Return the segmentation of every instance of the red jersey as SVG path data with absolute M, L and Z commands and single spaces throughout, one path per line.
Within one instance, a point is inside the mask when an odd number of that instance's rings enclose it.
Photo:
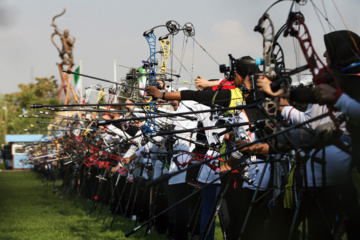
M 234 89 L 236 88 L 233 82 L 229 81 L 225 83 L 222 87 L 222 89 Z M 219 84 L 219 85 L 212 87 L 212 90 L 215 91 L 219 88 L 220 85 L 226 81 L 226 79 L 222 79 Z

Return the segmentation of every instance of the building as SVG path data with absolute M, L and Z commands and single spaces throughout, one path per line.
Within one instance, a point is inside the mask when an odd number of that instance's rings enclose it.
M 23 164 L 28 158 L 29 149 L 32 145 L 37 144 L 40 142 L 48 142 L 48 136 L 39 134 L 9 134 L 5 136 L 5 140 L 6 144 L 3 144 L 1 154 L 5 164 L 5 169 L 22 170 L 27 170 L 33 168 L 33 165 L 29 164 Z

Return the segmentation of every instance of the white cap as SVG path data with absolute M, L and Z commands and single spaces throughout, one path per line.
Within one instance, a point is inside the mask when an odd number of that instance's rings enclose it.
M 185 87 L 181 87 L 176 90 L 179 91 L 189 90 L 189 88 Z

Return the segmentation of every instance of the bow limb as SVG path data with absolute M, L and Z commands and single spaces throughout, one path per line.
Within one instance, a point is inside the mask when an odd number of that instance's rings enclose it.
M 263 63 L 264 67 L 263 76 L 267 76 L 272 77 L 276 76 L 281 68 L 283 72 L 285 68 L 283 58 L 283 54 L 282 50 L 280 46 L 277 42 L 277 40 L 280 35 L 284 30 L 284 26 L 281 27 L 279 31 L 275 35 L 274 27 L 271 19 L 268 13 L 271 8 L 277 4 L 281 2 L 286 2 L 283 0 L 278 0 L 268 7 L 259 20 L 257 25 L 255 26 L 254 31 L 259 32 L 263 37 Z M 273 55 L 275 49 L 277 54 Z M 299 5 L 301 1 L 297 1 Z
M 55 32 L 51 35 L 51 40 L 54 46 L 55 46 L 59 53 L 62 51 L 60 49 L 54 40 L 54 36 L 58 34 Z
M 145 37 L 149 45 L 150 51 L 149 73 L 149 85 L 152 86 L 156 86 L 156 70 L 155 68 L 156 60 L 155 56 L 156 52 L 156 38 L 153 32 L 153 29 L 150 30 L 152 31 L 148 31 L 144 33 L 144 37 Z
M 160 74 L 165 74 L 163 75 L 165 78 L 167 62 L 169 57 L 170 51 L 170 41 L 167 36 L 165 37 L 160 38 L 160 43 L 162 48 L 163 54 L 162 63 L 160 69 Z
M 156 52 L 156 39 L 153 30 L 154 28 L 144 33 L 144 37 L 145 37 L 149 45 L 150 51 L 149 73 L 149 85 L 152 86 L 156 86 L 156 73 L 155 66 L 156 60 L 155 56 Z M 149 119 L 148 124 L 144 125 L 143 129 L 144 133 L 154 133 L 156 129 L 155 123 L 154 119 Z M 151 116 L 155 115 L 156 105 L 155 101 L 151 101 L 149 105 L 150 111 L 149 109 L 150 116 Z
M 55 23 L 55 19 L 61 16 L 66 13 L 66 8 L 64 8 L 63 12 L 57 15 L 56 15 L 53 17 L 51 26 L 55 27 L 54 28 L 54 32 L 51 36 L 51 40 L 54 46 L 55 46 L 59 53 L 61 53 L 61 51 L 57 44 L 55 43 L 54 38 L 55 35 L 61 35 L 61 34 L 56 24 Z
M 287 21 L 287 28 L 284 34 L 285 36 L 289 35 L 294 37 L 298 39 L 299 43 L 311 72 L 313 77 L 313 81 L 315 85 L 326 83 L 330 81 L 334 82 L 337 89 L 340 89 L 340 87 L 335 76 L 329 67 L 323 63 L 317 54 L 313 46 L 311 36 L 305 23 L 303 19 L 304 19 L 301 13 L 290 12 L 289 17 Z M 329 115 L 332 120 L 335 124 L 338 131 L 339 125 L 339 121 L 335 117 L 333 113 L 334 107 L 329 104 L 327 106 L 329 110 Z
M 65 7 L 63 11 L 63 12 L 57 15 L 56 15 L 53 17 L 51 26 L 55 27 L 56 31 L 57 29 L 57 25 L 55 23 L 55 19 L 63 15 L 64 13 L 65 15 L 66 9 Z
M 278 1 L 269 7 L 259 20 L 257 25 L 255 26 L 254 31 L 259 32 L 263 37 L 263 76 L 272 79 L 279 77 L 279 69 L 285 69 L 284 57 L 283 52 L 281 46 L 276 42 L 283 28 L 282 27 L 276 35 L 273 24 L 273 23 L 268 13 L 267 13 L 272 6 L 281 1 Z M 269 113 L 269 117 L 276 119 L 276 115 L 278 107 L 277 103 L 273 101 L 267 101 L 264 105 L 265 110 Z M 276 130 L 271 123 L 270 119 L 266 119 L 266 126 L 274 132 Z
M 166 28 L 168 29 L 169 33 L 165 35 L 160 37 L 159 39 L 162 49 L 163 56 L 162 61 L 162 63 L 160 69 L 160 74 L 162 74 L 164 75 L 160 77 L 162 78 L 165 78 L 167 62 L 169 57 L 170 51 L 171 41 L 170 43 L 169 36 L 172 35 L 176 35 L 181 29 L 182 31 L 180 24 L 177 22 L 173 20 L 171 20 L 166 23 Z
M 180 29 L 180 24 L 173 20 L 169 20 L 165 25 L 158 25 L 148 30 L 143 33 L 143 37 L 144 35 L 145 37 L 151 34 L 153 34 L 153 32 L 156 28 L 165 27 L 167 28 L 170 34 L 176 34 L 178 33 Z
M 307 63 L 313 76 L 313 80 L 316 85 L 323 83 L 327 83 L 324 73 L 328 73 L 333 81 L 335 82 L 337 88 L 340 88 L 338 83 L 334 75 L 328 66 L 324 64 L 316 52 L 313 46 L 311 36 L 309 31 L 303 19 L 303 15 L 299 12 L 297 13 L 291 12 L 287 21 L 287 28 L 284 34 L 285 36 L 289 35 L 294 37 L 298 40 L 303 53 Z
M 275 34 L 274 27 L 272 21 L 267 13 L 266 14 L 265 12 L 259 20 L 258 25 L 255 26 L 254 31 L 259 32 L 263 37 L 263 62 L 264 60 L 263 67 L 263 76 L 271 76 L 273 70 L 270 66 L 272 61 L 271 60 L 273 49 L 274 38 Z

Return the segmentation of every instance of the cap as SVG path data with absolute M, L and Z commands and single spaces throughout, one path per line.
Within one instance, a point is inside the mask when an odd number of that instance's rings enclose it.
M 256 73 L 260 72 L 260 71 L 259 67 L 255 65 L 255 60 L 249 56 L 245 56 L 240 58 L 235 61 L 236 72 L 243 78 L 244 78 L 248 75 L 252 75 Z
M 179 91 L 189 90 L 189 88 L 185 87 L 181 87 L 176 90 Z

